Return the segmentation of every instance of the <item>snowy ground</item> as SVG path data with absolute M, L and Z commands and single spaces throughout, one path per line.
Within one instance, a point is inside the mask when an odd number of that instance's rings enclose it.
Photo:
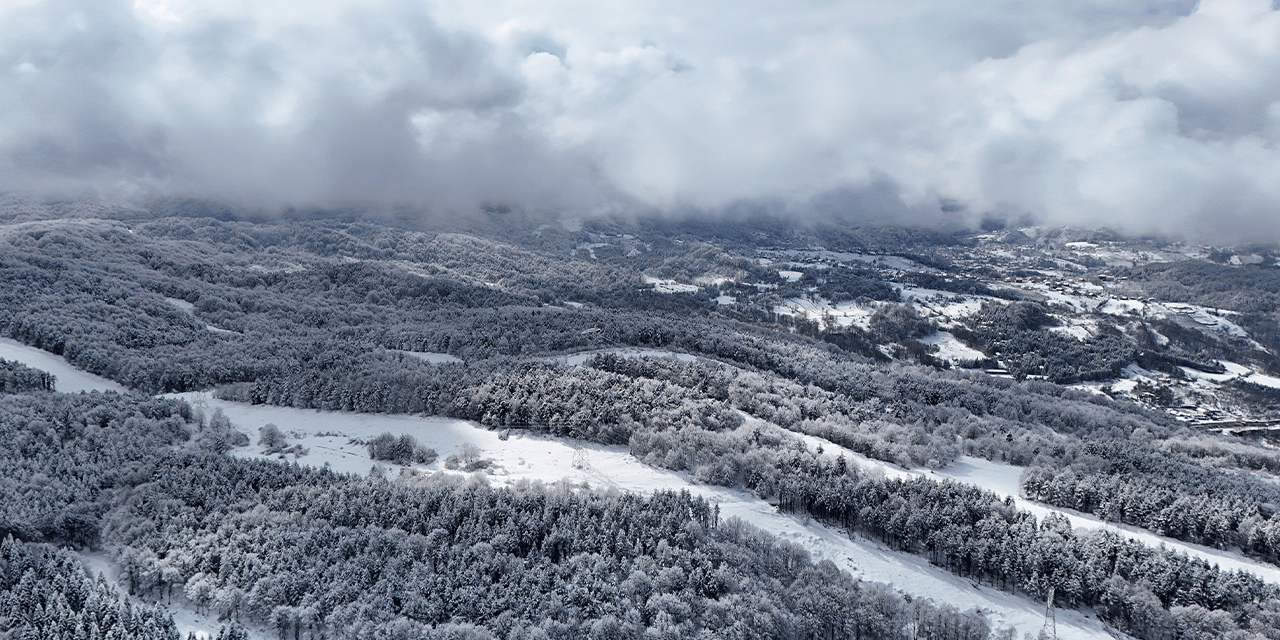
M 0 359 L 20 362 L 32 368 L 39 369 L 56 376 L 55 386 L 57 391 L 65 393 L 72 393 L 84 391 L 113 391 L 122 392 L 126 389 L 116 382 L 82 371 L 71 366 L 60 356 L 6 338 L 0 340 Z
M 869 328 L 869 320 L 876 307 L 871 306 L 861 306 L 854 302 L 847 302 L 834 305 L 822 298 L 816 296 L 811 299 L 807 298 L 790 298 L 783 304 L 774 307 L 773 311 L 780 315 L 801 316 L 809 320 L 817 321 L 824 328 L 829 326 L 846 327 L 853 325 L 865 330 Z
M 654 290 L 659 293 L 691 293 L 696 292 L 700 289 L 697 285 L 687 284 L 668 279 L 660 279 L 647 276 L 642 276 L 643 283 L 654 285 Z
M 1219 361 L 1227 371 L 1222 374 L 1214 374 L 1200 371 L 1186 367 L 1180 367 L 1189 378 L 1220 383 L 1236 379 L 1268 387 L 1280 389 L 1280 378 L 1258 373 L 1245 366 L 1228 361 Z
M 939 350 L 933 355 L 940 359 L 955 363 L 959 362 L 981 360 L 986 358 L 985 354 L 969 347 L 954 337 L 951 333 L 944 331 L 939 331 L 918 340 L 922 343 L 938 346 Z
M 449 354 L 432 352 L 406 351 L 399 351 L 399 353 L 419 359 L 429 363 L 437 364 L 444 363 L 455 363 L 462 362 L 462 360 Z
M 772 506 L 744 492 L 693 484 L 683 475 L 646 466 L 629 455 L 625 447 L 610 447 L 573 440 L 540 436 L 514 431 L 503 441 L 500 432 L 488 430 L 470 422 L 445 418 L 322 412 L 228 402 L 200 393 L 177 394 L 208 411 L 221 408 L 235 426 L 256 441 L 258 428 L 269 422 L 277 425 L 289 438 L 289 444 L 299 443 L 311 451 L 297 462 L 320 467 L 327 464 L 336 471 L 367 473 L 375 466 L 363 446 L 348 444 L 349 438 L 369 438 L 385 432 L 410 435 L 440 453 L 441 461 L 415 468 L 419 471 L 441 471 L 443 457 L 458 451 L 464 442 L 479 446 L 482 458 L 493 461 L 489 471 L 476 473 L 496 485 L 508 485 L 524 479 L 552 482 L 561 480 L 646 493 L 661 489 L 687 489 L 720 506 L 722 517 L 736 517 L 807 549 L 815 559 L 829 559 L 858 578 L 889 583 L 903 592 L 986 612 L 994 627 L 1015 626 L 1021 632 L 1037 633 L 1043 623 L 1043 604 L 974 583 L 933 566 L 919 556 L 890 550 L 881 545 L 804 519 L 777 512 Z M 1111 638 L 1104 624 L 1077 611 L 1058 611 L 1058 633 L 1063 639 Z M 235 456 L 271 458 L 254 445 L 232 451 Z M 414 470 L 378 462 L 391 477 Z
M 986 296 L 959 294 L 937 290 L 911 286 L 901 286 L 897 289 L 904 300 L 914 302 L 923 317 L 935 317 L 949 322 L 974 315 L 980 310 L 984 301 L 1004 302 L 1000 300 Z

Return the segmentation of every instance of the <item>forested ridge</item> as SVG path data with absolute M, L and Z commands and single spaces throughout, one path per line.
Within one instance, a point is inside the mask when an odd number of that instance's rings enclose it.
M 727 227 L 708 235 L 632 236 L 628 227 L 569 232 L 554 227 L 496 238 L 396 229 L 369 222 L 216 219 L 199 216 L 123 220 L 32 220 L 6 229 L 0 246 L 0 332 L 145 394 L 210 389 L 227 400 L 321 410 L 438 415 L 620 446 L 651 466 L 686 472 L 693 481 L 743 489 L 777 506 L 922 557 L 961 576 L 1042 602 L 1052 586 L 1061 605 L 1089 609 L 1117 628 L 1141 638 L 1276 637 L 1275 585 L 1103 533 L 1080 533 L 1053 519 L 1040 522 L 987 492 L 947 482 L 886 480 L 807 448 L 791 432 L 817 437 L 872 458 L 909 467 L 941 468 L 968 454 L 1027 468 L 1022 487 L 1027 497 L 1185 540 L 1280 563 L 1280 487 L 1265 475 L 1280 470 L 1280 454 L 1257 442 L 1206 435 L 1152 407 L 1064 385 L 1113 379 L 1132 366 L 1211 368 L 1212 357 L 1244 343 L 1232 337 L 1211 340 L 1170 321 L 1105 326 L 1085 339 L 1063 333 L 1053 305 L 961 275 L 943 255 L 967 245 L 931 235 L 929 252 L 907 252 L 891 232 L 848 235 L 847 251 L 889 246 L 918 272 L 880 266 L 809 269 L 796 281 L 751 255 Z M 626 637 L 659 628 L 676 637 L 985 637 L 990 631 L 978 616 L 905 599 L 879 586 L 851 582 L 830 565 L 776 559 L 805 554 L 714 515 L 705 502 L 681 494 L 613 495 L 560 486 L 500 490 L 441 478 L 406 482 L 351 478 L 302 467 L 231 460 L 224 453 L 246 441 L 223 417 L 140 395 L 62 396 L 45 373 L 0 360 L 0 418 L 13 435 L 5 450 L 4 490 L 22 499 L 5 505 L 0 531 L 20 544 L 114 548 L 138 596 L 178 595 L 230 622 L 238 617 L 300 637 L 490 633 L 497 637 Z M 962 326 L 922 317 L 898 291 L 905 284 L 988 298 Z M 827 297 L 874 309 L 863 325 L 780 316 L 774 305 L 795 296 Z M 1008 379 L 953 365 L 924 341 L 944 330 L 985 357 L 962 366 L 1006 366 Z M 704 283 L 685 293 L 658 293 L 645 277 Z M 354 547 L 304 567 L 290 547 L 331 554 L 348 539 Z M 343 577 L 385 565 L 352 590 L 329 589 Z M 680 353 L 682 360 L 618 354 L 622 346 Z M 842 604 L 804 600 L 840 581 Z M 629 538 L 594 529 L 599 518 L 620 522 Z M 665 570 L 672 580 L 636 591 L 637 571 L 652 581 Z M 561 364 L 557 356 L 591 353 L 582 366 Z M 449 354 L 431 363 L 405 351 Z M 1207 302 L 1211 292 L 1183 291 L 1184 298 Z M 410 448 L 397 462 L 426 461 Z M 409 597 L 407 581 L 432 597 Z M 871 632 L 868 619 L 892 621 Z
M 234 460 L 217 451 L 225 424 L 178 402 L 112 394 L 67 395 L 40 393 L 4 396 L 5 484 L 14 488 L 35 477 L 5 514 L 7 534 L 25 540 L 113 548 L 131 592 L 169 599 L 173 591 L 230 622 L 239 618 L 290 632 L 356 637 L 362 628 L 414 637 L 473 624 L 503 637 L 537 628 L 553 637 L 638 633 L 649 626 L 688 636 L 704 628 L 742 637 L 897 637 L 908 632 L 931 637 L 985 637 L 989 630 L 979 618 L 924 607 L 846 578 L 829 565 L 811 565 L 803 551 L 770 540 L 740 524 L 721 522 L 711 505 L 684 494 L 660 493 L 648 498 L 587 492 L 567 486 L 493 489 L 465 480 L 428 477 L 402 482 L 355 478 L 283 463 Z M 1093 607 L 1104 619 L 1141 638 L 1159 638 L 1210 619 L 1224 631 L 1238 627 L 1272 637 L 1276 588 L 1244 574 L 1222 572 L 1200 561 L 1103 534 L 1080 537 L 1053 520 L 1041 523 L 985 492 L 950 483 L 875 479 L 782 438 L 687 429 L 662 442 L 631 441 L 635 455 L 661 465 L 694 464 L 709 483 L 741 482 L 780 505 L 921 554 L 955 572 L 1038 598 L 1053 584 L 1063 604 Z M 950 630 L 931 636 L 917 626 L 923 618 Z M 742 475 L 719 477 L 713 470 L 736 462 Z
M 6 502 L 6 539 L 0 552 L 0 621 L 15 638 L 60 636 L 62 630 L 98 627 L 106 638 L 112 624 L 122 625 L 132 637 L 176 638 L 172 624 L 145 607 L 136 612 L 104 583 L 87 578 L 68 554 L 51 552 L 42 542 L 112 549 L 128 593 L 164 601 L 178 597 L 232 625 L 238 621 L 273 628 L 283 636 L 419 638 L 528 638 L 637 637 L 657 631 L 667 637 L 765 637 L 986 638 L 991 630 L 980 615 L 903 597 L 883 585 L 854 581 L 828 563 L 813 564 L 806 553 L 736 521 L 722 522 L 713 506 L 686 493 L 660 492 L 649 497 L 595 492 L 567 485 L 495 489 L 464 479 L 430 476 L 395 484 L 379 478 L 356 478 L 284 463 L 234 460 L 205 446 L 221 425 L 180 403 L 111 394 L 41 394 L 3 397 L 4 485 L 21 490 L 22 500 Z

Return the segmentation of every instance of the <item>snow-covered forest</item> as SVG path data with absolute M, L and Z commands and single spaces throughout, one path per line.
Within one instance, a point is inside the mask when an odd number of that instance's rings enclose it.
M 973 233 L 764 221 L 531 219 L 441 224 L 333 214 L 268 216 L 200 202 L 161 202 L 150 208 L 40 204 L 11 198 L 0 207 L 0 342 L 0 633 L 28 637 L 510 638 L 1019 638 L 1053 628 L 1061 637 L 1280 638 L 1280 456 L 1270 431 L 1280 399 L 1280 254 L 1266 248 L 1216 249 L 1070 230 L 1002 229 Z M 1012 473 L 1011 487 L 957 468 Z M 81 566 L 105 557 L 103 578 Z

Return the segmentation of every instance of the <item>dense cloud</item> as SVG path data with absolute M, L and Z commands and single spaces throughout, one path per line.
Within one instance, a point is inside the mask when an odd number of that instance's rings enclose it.
M 603 210 L 714 210 L 756 202 L 796 214 L 971 222 L 988 215 L 1197 235 L 1222 241 L 1280 233 L 1273 220 L 1280 198 L 1280 14 L 1268 0 L 1205 0 L 1201 3 L 1010 0 L 989 3 L 840 1 L 687 3 L 507 2 L 425 4 L 398 0 L 261 3 L 235 0 L 13 0 L 0 9 L 0 189 L 57 194 L 228 196 L 271 203 L 406 202 L 449 211 L 499 204 L 580 215 Z

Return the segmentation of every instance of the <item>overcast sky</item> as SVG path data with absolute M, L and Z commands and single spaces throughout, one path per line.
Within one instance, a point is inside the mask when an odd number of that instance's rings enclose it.
M 513 0 L 426 2 L 403 0 L 0 0 L 0 189 L 45 194 L 120 197 L 172 194 L 237 198 L 272 204 L 411 203 L 460 212 L 487 203 L 581 215 L 602 211 L 709 210 L 761 204 L 797 215 L 972 221 L 991 213 L 1047 223 L 1180 233 L 1221 241 L 1280 237 L 1280 14 L 1269 0 L 1140 1 L 1134 0 L 829 0 L 825 1 Z

